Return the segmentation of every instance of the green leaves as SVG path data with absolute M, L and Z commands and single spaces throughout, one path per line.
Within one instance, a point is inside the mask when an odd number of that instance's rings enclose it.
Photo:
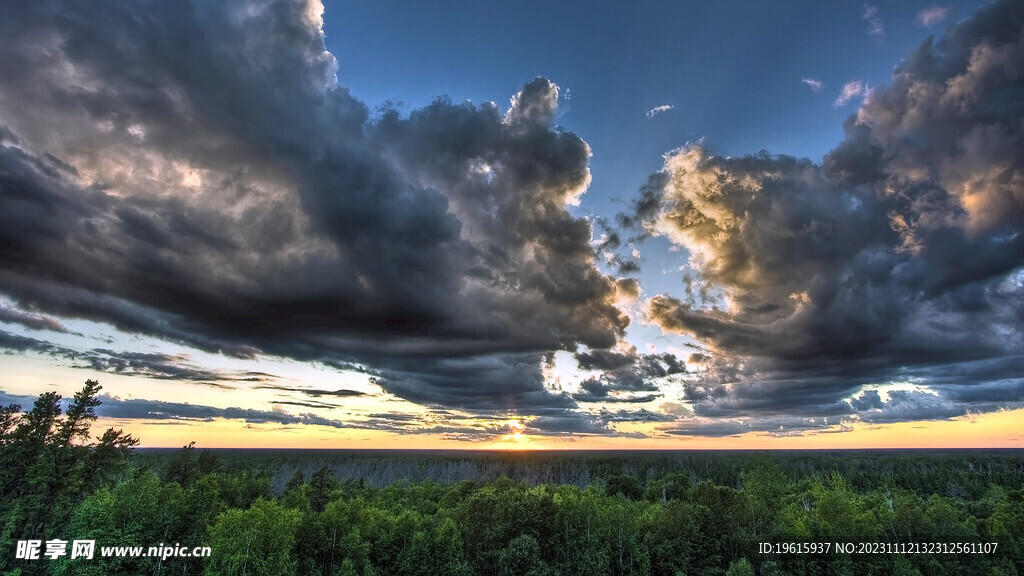
M 84 387 L 76 393 L 66 412 L 64 420 L 58 427 L 58 442 L 64 446 L 68 446 L 74 441 L 88 441 L 91 423 L 96 419 L 95 408 L 101 404 L 98 395 L 101 388 L 97 380 L 86 380 Z
M 241 574 L 256 576 L 288 576 L 296 574 L 297 561 L 292 552 L 298 527 L 302 518 L 300 511 L 286 509 L 275 501 L 259 498 L 248 510 L 232 509 L 220 515 L 210 530 L 209 545 L 214 551 L 206 572 L 207 576 L 231 576 Z
M 19 414 L 20 406 L 12 405 L 0 409 L 0 495 L 0 545 L 5 549 L 17 539 L 41 539 L 54 537 L 65 530 L 74 508 L 105 481 L 120 473 L 127 464 L 127 456 L 139 441 L 119 431 L 108 430 L 96 443 L 90 443 L 89 432 L 96 419 L 95 408 L 100 405 L 99 394 L 102 388 L 97 381 L 88 380 L 80 391 L 75 394 L 64 415 L 61 409 L 61 396 L 51 391 L 38 396 L 30 411 Z M 20 568 L 27 575 L 40 572 L 42 564 L 26 564 Z M 6 555 L 0 558 L 0 571 L 8 568 L 14 560 Z

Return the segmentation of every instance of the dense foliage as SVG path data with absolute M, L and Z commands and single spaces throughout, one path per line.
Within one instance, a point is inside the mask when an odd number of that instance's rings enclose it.
M 62 413 L 60 395 L 50 392 L 41 394 L 29 411 L 22 413 L 19 405 L 0 406 L 0 532 L 0 550 L 5 551 L 0 561 L 0 569 L 5 569 L 13 560 L 16 540 L 45 539 L 64 530 L 73 511 L 88 503 L 82 500 L 102 485 L 118 480 L 127 463 L 127 455 L 139 441 L 119 430 L 109 429 L 95 442 L 90 442 L 89 431 L 96 418 L 95 409 L 100 403 L 98 397 L 101 388 L 98 382 L 89 379 Z M 25 574 L 35 573 L 33 569 L 26 569 Z
M 95 444 L 84 444 L 99 385 L 89 382 L 61 418 L 56 396 L 44 394 L 29 413 L 8 406 L 0 423 L 3 538 L 0 568 L 7 574 L 124 574 L 461 576 L 664 575 L 1024 574 L 1024 454 L 1016 451 L 942 452 L 576 454 L 468 454 L 197 451 L 193 444 L 173 453 L 152 451 L 134 455 L 131 469 L 117 466 L 136 441 L 112 430 Z M 95 539 L 98 545 L 212 547 L 210 558 L 120 558 L 14 560 L 14 541 L 30 538 Z M 761 542 L 999 543 L 994 554 L 928 554 L 764 553 Z M 456 481 L 425 477 L 474 468 L 509 475 Z M 368 471 L 366 477 L 349 475 L 352 470 Z

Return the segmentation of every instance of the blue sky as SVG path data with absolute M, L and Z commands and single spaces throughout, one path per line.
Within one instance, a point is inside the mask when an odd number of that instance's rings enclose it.
M 6 7 L 0 34 L 11 50 L 0 72 L 0 365 L 0 402 L 26 403 L 44 389 L 70 395 L 84 377 L 99 378 L 107 390 L 102 416 L 160 444 L 183 444 L 197 435 L 227 445 L 385 446 L 414 437 L 421 446 L 576 442 L 599 446 L 722 446 L 913 445 L 920 440 L 872 432 L 930 422 L 937 441 L 1009 446 L 1024 440 L 998 427 L 1024 407 L 1024 190 L 1021 12 L 1014 2 L 558 3 L 320 3 L 315 0 L 234 0 L 176 6 L 115 2 L 100 12 L 58 2 Z
M 819 160 L 843 139 L 843 123 L 862 101 L 856 97 L 837 107 L 843 87 L 852 81 L 880 87 L 890 83 L 893 68 L 926 39 L 972 13 L 982 2 L 789 2 L 784 5 L 756 2 L 523 2 L 511 7 L 503 3 L 445 1 L 441 2 L 327 3 L 323 14 L 327 48 L 338 58 L 338 81 L 373 108 L 391 102 L 404 111 L 424 106 L 439 97 L 478 103 L 492 101 L 503 107 L 524 82 L 541 75 L 561 87 L 558 123 L 582 137 L 594 152 L 589 166 L 594 179 L 576 213 L 612 218 L 630 202 L 649 175 L 662 167 L 662 155 L 691 142 L 701 141 L 714 154 L 738 156 L 764 151 Z M 677 291 L 681 274 L 661 274 L 685 264 L 686 252 L 666 253 L 670 244 L 655 237 L 640 248 L 647 261 L 645 289 L 650 294 Z M 932 18 L 923 22 L 919 16 L 932 9 Z M 672 106 L 668 111 L 650 113 L 660 106 Z M 656 337 L 655 331 L 644 331 L 647 338 Z
M 333 3 L 324 6 L 326 45 L 338 59 L 340 81 L 371 107 L 391 101 L 418 108 L 441 96 L 477 102 L 493 101 L 503 106 L 523 83 L 536 76 L 548 78 L 570 93 L 558 122 L 581 136 L 594 148 L 594 180 L 587 203 L 602 207 L 610 196 L 629 196 L 660 164 L 660 154 L 699 138 L 719 154 L 740 155 L 763 150 L 818 159 L 842 139 L 842 124 L 858 102 L 839 108 L 832 106 L 845 83 L 860 80 L 877 87 L 889 83 L 893 67 L 930 35 L 941 34 L 945 27 L 970 14 L 981 2 L 943 2 L 947 16 L 926 26 L 917 22 L 917 14 L 936 5 L 929 2 L 789 2 L 785 6 L 755 2 L 710 3 L 676 2 L 603 3 L 587 2 L 524 2 L 511 7 L 499 2 L 447 2 Z M 885 31 L 874 36 L 864 14 L 874 7 Z M 649 120 L 645 112 L 664 104 L 674 108 Z M 821 93 L 812 91 L 802 79 L 822 81 Z

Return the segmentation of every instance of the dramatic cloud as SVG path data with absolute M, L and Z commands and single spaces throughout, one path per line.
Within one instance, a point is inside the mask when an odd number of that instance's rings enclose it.
M 686 296 L 658 295 L 647 302 L 648 316 L 665 330 L 695 337 L 711 356 L 683 386 L 683 398 L 696 414 L 686 425 L 666 427 L 671 434 L 731 434 L 747 430 L 808 429 L 837 425 L 847 418 L 873 422 L 942 418 L 1024 406 L 1021 351 L 1024 347 L 1024 123 L 1024 36 L 1014 2 L 1000 2 L 984 8 L 936 41 L 928 40 L 895 69 L 891 86 L 876 90 L 846 125 L 846 139 L 819 164 L 785 156 L 715 157 L 697 145 L 667 155 L 663 172 L 643 191 L 633 213 L 623 218 L 688 249 L 690 269 Z M 895 390 L 883 398 L 873 386 L 915 382 L 915 391 Z
M 948 7 L 932 7 L 920 11 L 916 16 L 915 21 L 916 24 L 923 27 L 930 27 L 943 21 L 948 17 L 950 10 Z
M 674 109 L 674 106 L 666 104 L 657 106 L 647 111 L 646 114 L 647 118 L 652 118 L 657 115 L 668 111 Z
M 340 405 L 321 402 L 286 401 L 275 401 L 271 403 L 276 406 L 280 405 L 283 406 L 294 406 L 317 409 L 331 409 L 340 408 Z
M 635 411 L 619 410 L 614 412 L 603 409 L 600 413 L 601 420 L 605 422 L 640 422 L 644 423 L 657 422 L 667 422 L 675 420 L 675 416 L 667 414 L 654 413 L 645 409 Z
M 313 397 L 331 396 L 340 398 L 349 397 L 354 397 L 367 396 L 367 394 L 359 391 L 346 389 L 330 390 L 326 390 L 303 388 L 274 385 L 258 385 L 253 388 L 260 389 L 275 390 L 279 391 L 296 392 Z
M 0 292 L 30 317 L 4 307 L 0 320 L 56 330 L 51 318 L 81 318 L 243 359 L 269 354 L 365 370 L 386 391 L 417 402 L 472 409 L 540 413 L 549 408 L 577 414 L 574 400 L 546 389 L 539 366 L 552 350 L 607 349 L 621 341 L 629 319 L 616 305 L 618 282 L 597 270 L 590 223 L 567 212 L 589 185 L 589 147 L 580 137 L 554 126 L 560 90 L 542 77 L 528 82 L 503 112 L 495 105 L 454 104 L 444 99 L 404 116 L 390 109 L 371 121 L 367 108 L 337 83 L 335 58 L 325 50 L 318 5 L 311 1 L 239 2 L 147 5 L 118 1 L 99 11 L 83 5 L 48 2 L 24 3 L 6 10 L 0 29 L 5 47 L 0 84 Z M 90 360 L 101 370 L 192 378 L 158 358 L 101 356 Z
M 805 78 L 801 81 L 813 91 L 816 92 L 821 92 L 824 88 L 824 84 L 822 81 L 810 78 Z
M 0 331 L 0 350 L 49 356 L 76 367 L 116 374 L 221 385 L 247 381 L 284 395 L 271 412 L 109 398 L 108 415 L 172 419 L 236 418 L 257 422 L 342 424 L 310 415 L 290 415 L 283 406 L 334 409 L 362 393 L 326 383 L 313 388 L 279 385 L 271 374 L 206 369 L 184 354 L 69 348 L 45 340 L 81 319 L 233 358 L 284 357 L 361 374 L 385 393 L 455 416 L 417 419 L 381 412 L 358 426 L 399 432 L 426 431 L 463 437 L 502 434 L 615 434 L 615 422 L 658 422 L 666 434 L 799 433 L 864 422 L 942 417 L 1021 406 L 1024 309 L 1024 35 L 1012 1 L 999 2 L 925 43 L 897 68 L 890 87 L 872 90 L 862 80 L 844 85 L 834 105 L 860 104 L 841 143 L 820 163 L 782 156 L 716 157 L 696 144 L 673 152 L 642 189 L 633 212 L 611 222 L 573 216 L 591 180 L 589 144 L 555 123 L 568 96 L 544 77 L 528 80 L 505 106 L 439 99 L 421 109 L 371 111 L 346 90 L 333 55 L 326 51 L 318 2 L 287 0 L 139 4 L 116 0 L 99 11 L 80 3 L 22 2 L 6 7 L 0 29 L 5 55 L 0 61 L 0 321 L 34 336 Z M 641 265 L 635 244 L 657 234 L 687 250 L 689 269 L 680 293 L 651 296 L 633 276 Z M 689 369 L 673 354 L 643 354 L 624 341 L 631 309 L 643 319 L 699 341 Z M 571 352 L 583 371 L 579 391 L 566 392 L 547 379 L 555 351 Z M 625 406 L 660 401 L 661 411 L 586 411 L 580 403 Z M 876 7 L 864 6 L 863 16 L 873 37 L 885 32 Z M 667 103 L 647 111 L 648 118 L 672 109 Z M 815 92 L 825 86 L 810 77 L 802 81 Z M 918 386 L 883 393 L 893 382 Z
M 97 371 L 167 380 L 176 380 L 218 382 L 257 382 L 277 379 L 274 375 L 257 372 L 239 371 L 232 372 L 208 370 L 191 365 L 189 355 L 175 354 L 127 352 L 120 352 L 104 349 L 95 349 L 86 352 L 73 354 L 70 358 L 84 361 L 84 365 L 80 364 L 75 367 L 87 368 Z
M 0 330 L 0 351 L 43 354 L 57 359 L 68 360 L 71 367 L 115 374 L 166 380 L 180 380 L 227 388 L 232 387 L 225 382 L 258 382 L 275 380 L 277 376 L 261 372 L 241 371 L 207 370 L 193 365 L 189 356 L 184 354 L 144 353 L 95 349 L 80 351 L 36 339 L 15 334 Z
M 650 402 L 659 398 L 662 384 L 661 379 L 685 372 L 685 367 L 673 354 L 640 354 L 635 347 L 618 350 L 594 350 L 576 353 L 575 357 L 581 369 L 601 371 L 601 377 L 588 379 L 580 383 L 582 391 L 573 395 L 574 399 L 581 402 L 599 402 L 612 403 L 617 402 L 640 403 Z
M 122 399 L 103 393 L 99 398 L 101 404 L 96 409 L 96 414 L 103 418 L 126 419 L 190 421 L 209 421 L 216 418 L 245 421 L 251 423 L 275 423 L 289 425 L 317 425 L 338 428 L 347 427 L 343 422 L 308 413 L 293 415 L 282 409 L 267 411 L 234 407 L 222 408 L 184 403 L 139 399 Z M 8 394 L 0 389 L 0 405 L 15 404 L 22 406 L 22 410 L 29 410 L 36 398 Z M 65 404 L 70 400 L 64 399 Z
M 44 354 L 58 357 L 71 358 L 78 357 L 75 351 L 40 340 L 33 338 L 19 335 L 0 330 L 0 349 L 8 353 L 16 352 L 21 353 L 31 352 Z
M 42 315 L 25 312 L 16 308 L 6 306 L 0 303 L 0 322 L 19 324 L 33 330 L 45 330 L 55 332 L 64 333 L 68 332 L 61 322 L 56 319 Z
M 584 391 L 573 395 L 573 398 L 580 402 L 605 403 L 644 403 L 656 400 L 659 396 L 656 394 L 651 394 L 638 396 L 632 395 L 627 396 L 621 395 L 617 395 L 613 396 L 612 393 L 621 390 L 614 385 L 606 383 L 596 379 L 588 379 L 580 384 Z M 657 391 L 656 387 L 650 385 L 649 391 Z

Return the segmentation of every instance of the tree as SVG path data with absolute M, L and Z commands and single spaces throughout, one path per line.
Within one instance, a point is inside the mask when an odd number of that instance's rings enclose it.
M 550 573 L 547 566 L 541 559 L 540 546 L 532 536 L 523 534 L 513 539 L 498 553 L 498 576 L 546 576 Z
M 84 387 L 72 399 L 66 413 L 62 416 L 60 395 L 50 391 L 40 395 L 29 412 L 18 415 L 19 406 L 10 405 L 0 411 L 0 491 L 5 497 L 0 500 L 0 547 L 13 546 L 14 539 L 37 539 L 63 531 L 75 506 L 111 475 L 119 473 L 127 464 L 127 456 L 139 441 L 120 431 L 107 430 L 97 444 L 90 442 L 89 432 L 96 419 L 95 408 L 100 405 L 99 394 L 102 388 L 96 380 L 86 380 Z M 37 564 L 26 564 L 22 568 L 26 575 L 43 571 Z M 0 570 L 7 568 L 10 558 L 0 558 Z
M 639 500 L 643 495 L 643 488 L 639 480 L 632 476 L 616 474 L 608 477 L 606 487 L 606 493 L 610 496 L 621 494 L 631 500 Z
M 445 517 L 434 529 L 433 533 L 432 554 L 434 560 L 432 566 L 436 567 L 435 575 L 442 576 L 470 576 L 472 572 L 469 564 L 465 559 L 461 534 L 458 527 L 451 518 Z
M 120 475 L 128 466 L 129 459 L 135 447 L 139 444 L 139 440 L 120 430 L 109 428 L 98 438 L 99 442 L 93 446 L 86 459 L 85 468 L 86 481 L 84 485 L 84 493 L 90 493 L 104 483 L 118 479 Z
M 199 475 L 199 469 L 197 460 L 195 454 L 195 441 L 191 441 L 190 443 L 182 447 L 170 460 L 167 464 L 164 474 L 164 480 L 171 482 L 175 482 L 185 487 L 192 483 Z
M 73 440 L 83 440 L 88 441 L 90 426 L 96 418 L 95 408 L 101 404 L 98 395 L 101 387 L 98 381 L 92 380 L 86 380 L 84 387 L 75 394 L 72 402 L 68 407 L 63 421 L 58 427 L 58 446 L 65 447 L 71 446 Z
M 588 576 L 594 574 L 608 574 L 611 564 L 611 555 L 609 546 L 610 528 L 603 520 L 601 506 L 605 499 L 596 489 L 580 490 L 574 486 L 558 486 L 554 495 L 555 512 L 552 525 L 554 558 L 552 563 L 556 574 L 571 576 Z
M 331 497 L 333 492 L 338 489 L 339 485 L 333 473 L 329 468 L 325 466 L 312 475 L 309 485 L 309 498 L 310 504 L 314 512 L 320 513 L 324 510 Z
M 693 552 L 691 538 L 697 531 L 693 509 L 688 503 L 677 500 L 670 500 L 663 504 L 653 506 L 646 511 L 642 519 L 643 531 L 643 541 L 650 554 L 651 562 L 651 573 L 655 576 L 672 576 L 678 573 L 683 573 L 692 564 Z
M 276 502 L 260 498 L 248 510 L 232 509 L 220 515 L 210 531 L 209 546 L 217 552 L 211 559 L 206 571 L 206 575 L 213 576 L 245 574 L 253 576 L 288 576 L 296 574 L 297 562 L 291 553 L 295 542 L 297 528 L 301 520 L 300 511 L 286 509 Z
M 16 404 L 11 404 L 5 407 L 0 407 L 0 448 L 7 446 L 11 439 L 11 435 L 19 423 L 21 418 L 21 406 Z
M 749 561 L 744 557 L 730 563 L 730 564 L 726 572 L 726 576 L 755 576 L 755 572 Z
M 297 469 L 286 485 L 280 499 L 281 503 L 286 507 L 303 510 L 312 510 L 307 493 L 307 488 L 304 473 Z
M 205 534 L 193 528 L 196 523 L 205 525 L 207 518 L 195 518 L 189 512 L 190 499 L 178 484 L 163 482 L 148 470 L 113 488 L 104 488 L 91 495 L 76 507 L 66 534 L 66 540 L 83 539 L 94 539 L 97 546 L 138 546 L 146 548 L 164 543 L 179 543 L 189 548 L 202 545 Z M 164 564 L 163 559 L 142 557 L 98 557 L 91 560 L 73 560 L 63 557 L 55 570 L 58 576 L 66 574 L 98 575 L 156 573 Z

